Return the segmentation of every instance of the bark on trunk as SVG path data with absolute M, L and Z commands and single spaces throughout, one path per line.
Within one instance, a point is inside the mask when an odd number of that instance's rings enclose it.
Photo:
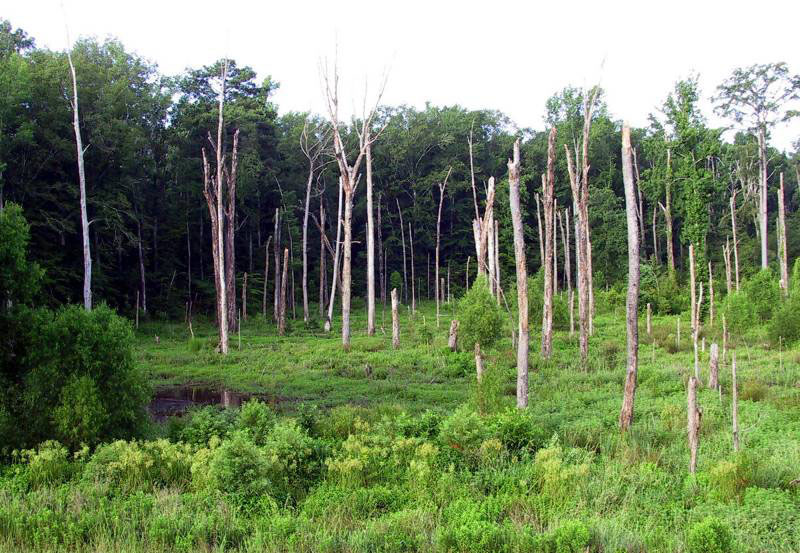
M 279 307 L 281 284 L 281 267 L 280 258 L 281 232 L 280 209 L 276 207 L 274 218 L 274 242 L 273 246 L 274 264 L 274 292 L 273 319 L 277 322 L 280 315 L 280 305 Z
M 689 472 L 693 475 L 696 471 L 698 446 L 699 446 L 699 436 L 700 422 L 702 414 L 697 405 L 697 390 L 698 380 L 693 376 L 689 378 L 687 397 L 687 410 L 688 416 L 687 425 L 690 454 Z
M 265 245 L 265 264 L 263 281 L 262 300 L 262 316 L 266 321 L 267 315 L 267 289 L 269 270 L 269 246 L 273 236 L 270 235 Z
M 718 378 L 719 358 L 719 348 L 716 343 L 712 343 L 710 347 L 709 372 L 709 387 L 716 390 L 719 386 Z
M 380 285 L 380 296 L 385 312 L 386 300 L 386 289 L 384 273 L 384 254 L 382 237 L 381 214 L 381 193 L 378 194 L 377 219 L 377 238 L 378 260 L 378 268 L 379 274 L 378 278 Z
M 544 254 L 544 240 L 541 220 L 540 205 L 540 197 L 538 192 L 535 195 L 537 211 L 538 237 L 539 241 L 540 257 L 540 266 L 543 266 L 545 257 Z
M 765 128 L 761 125 L 758 130 L 759 158 L 760 185 L 759 204 L 759 218 L 761 249 L 761 265 L 762 269 L 768 268 L 768 250 L 767 246 L 768 232 L 767 207 L 767 196 L 768 192 L 767 181 L 767 158 Z
M 735 214 L 736 214 L 735 191 L 730 200 L 732 235 L 733 242 L 734 262 L 735 276 L 736 292 L 740 290 L 739 268 L 738 253 L 738 245 L 736 229 L 736 219 Z
M 366 238 L 367 252 L 367 334 L 372 337 L 375 333 L 375 253 L 374 232 L 373 209 L 373 198 L 372 165 L 371 145 L 367 144 L 366 149 L 366 166 L 367 234 Z
M 731 264 L 730 239 L 728 236 L 726 239 L 726 243 L 723 247 L 723 256 L 725 265 L 726 277 L 726 291 L 729 296 L 732 292 L 732 279 Z
M 393 349 L 398 349 L 400 344 L 399 337 L 399 327 L 398 304 L 398 295 L 397 290 L 395 287 L 391 292 L 391 302 L 392 324 L 392 343 Z
M 484 371 L 484 367 L 483 358 L 479 342 L 474 345 L 474 354 L 476 366 L 476 372 L 477 380 L 480 384 Z
M 436 324 L 438 329 L 440 322 L 440 295 L 439 278 L 440 256 L 440 236 L 441 218 L 445 189 L 451 172 L 451 168 L 442 183 L 438 185 L 440 194 L 437 219 L 437 223 L 435 255 L 435 279 L 436 307 Z
M 639 262 L 639 246 L 640 230 L 637 223 L 638 213 L 633 170 L 629 127 L 625 125 L 622 132 L 622 159 L 626 204 L 628 244 L 628 287 L 626 307 L 627 339 L 627 371 L 625 380 L 623 401 L 619 419 L 620 430 L 626 431 L 632 425 L 634 414 L 634 404 L 637 381 L 638 359 L 638 304 L 640 271 Z
M 651 320 L 651 303 L 648 302 L 647 305 L 647 325 L 646 323 L 647 333 L 649 337 L 652 333 Z
M 333 312 L 335 301 L 336 288 L 339 283 L 339 273 L 341 249 L 342 216 L 343 200 L 343 188 L 342 179 L 340 176 L 339 183 L 339 193 L 337 219 L 337 232 L 335 252 L 333 259 L 333 269 L 330 295 L 329 300 L 327 316 L 325 324 L 325 331 L 330 332 L 331 328 Z
M 779 218 L 779 257 L 781 268 L 781 285 L 785 296 L 788 296 L 789 288 L 788 261 L 786 231 L 785 210 L 784 183 L 784 176 L 782 172 L 780 174 L 780 186 L 778 196 Z
M 516 270 L 518 309 L 517 369 L 517 408 L 524 408 L 528 406 L 528 366 L 529 344 L 528 311 L 527 278 L 527 272 L 524 237 L 524 233 L 520 203 L 520 176 L 521 172 L 520 151 L 520 142 L 518 138 L 514 144 L 513 159 L 508 161 L 510 205 L 514 243 Z
M 284 248 L 283 263 L 280 291 L 278 326 L 278 332 L 281 337 L 285 335 L 286 322 L 288 273 L 288 263 L 289 253 L 288 248 Z
M 403 294 L 404 302 L 408 305 L 408 288 L 407 265 L 406 250 L 405 235 L 402 211 L 400 207 L 399 200 L 396 200 L 400 222 L 403 259 Z
M 411 305 L 412 313 L 416 312 L 415 277 L 414 264 L 414 252 L 413 239 L 412 226 L 410 221 L 409 223 L 409 239 L 411 259 L 410 258 L 411 280 Z
M 320 251 L 319 276 L 318 309 L 320 320 L 324 318 L 325 304 L 326 279 L 327 277 L 325 243 L 325 213 L 322 200 L 322 195 L 320 194 L 319 206 L 320 218 Z
M 84 271 L 83 286 L 83 292 L 84 308 L 89 312 L 92 308 L 92 291 L 91 287 L 92 277 L 92 262 L 90 246 L 89 225 L 87 210 L 87 198 L 84 159 L 84 150 L 80 128 L 79 107 L 76 72 L 71 55 L 71 50 L 66 50 L 72 79 L 73 91 L 72 107 L 73 111 L 73 127 L 76 143 L 79 184 L 80 208 Z
M 449 331 L 448 345 L 450 350 L 454 352 L 457 351 L 458 337 L 458 333 L 459 321 L 454 319 L 451 323 Z
M 343 248 L 342 273 L 342 288 L 341 292 L 342 306 L 342 345 L 345 350 L 349 350 L 351 333 L 350 326 L 351 294 L 352 274 L 351 270 L 352 240 L 352 220 L 353 198 L 354 191 L 351 185 L 346 185 L 345 190 L 345 202 L 343 228 L 344 239 Z
M 736 357 L 735 350 L 732 354 L 731 370 L 732 374 L 732 426 L 733 448 L 735 452 L 738 452 L 740 448 L 739 437 L 738 412 L 738 389 L 737 378 Z

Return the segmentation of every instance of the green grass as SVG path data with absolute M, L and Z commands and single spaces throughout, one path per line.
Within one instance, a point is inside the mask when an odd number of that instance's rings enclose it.
M 288 337 L 276 337 L 275 325 L 255 317 L 243 324 L 241 343 L 232 335 L 230 356 L 215 354 L 215 330 L 209 323 L 195 323 L 193 340 L 185 324 L 144 322 L 137 333 L 136 361 L 157 389 L 186 385 L 208 386 L 264 395 L 285 419 L 295 417 L 305 429 L 302 448 L 283 431 L 271 430 L 248 446 L 236 432 L 247 432 L 235 416 L 217 419 L 227 433 L 208 442 L 199 418 L 192 418 L 196 445 L 176 446 L 162 441 L 157 458 L 124 445 L 111 457 L 119 474 L 135 476 L 136 489 L 122 488 L 98 471 L 96 457 L 84 452 L 75 460 L 58 460 L 6 466 L 0 480 L 0 551 L 364 551 L 540 551 L 545 552 L 800 551 L 800 461 L 800 351 L 769 349 L 763 328 L 735 338 L 719 371 L 723 393 L 701 388 L 698 397 L 703 410 L 697 475 L 689 476 L 686 437 L 686 382 L 694 367 L 687 316 L 681 320 L 681 342 L 676 345 L 676 317 L 654 317 L 652 338 L 641 328 L 640 362 L 634 426 L 625 436 L 616 429 L 625 369 L 624 311 L 619 307 L 597 315 L 588 370 L 580 368 L 575 335 L 557 331 L 551 360 L 538 359 L 539 335 L 531 334 L 530 406 L 525 414 L 515 411 L 515 358 L 508 335 L 489 353 L 487 378 L 477 387 L 471 353 L 450 353 L 446 346 L 451 306 L 436 329 L 434 306 L 426 302 L 414 317 L 402 311 L 400 350 L 391 350 L 391 335 L 366 336 L 363 305 L 354 306 L 352 349 L 342 351 L 338 326 L 329 334 L 294 320 Z M 732 452 L 730 354 L 736 351 L 740 399 L 741 454 Z M 296 484 L 289 496 L 267 489 L 256 498 L 237 495 L 233 490 L 261 482 Z M 186 435 L 180 424 L 153 430 L 174 441 Z M 717 324 L 704 328 L 707 344 L 721 340 Z M 701 354 L 702 380 L 707 380 L 708 350 Z M 141 476 L 164 464 L 163 476 Z

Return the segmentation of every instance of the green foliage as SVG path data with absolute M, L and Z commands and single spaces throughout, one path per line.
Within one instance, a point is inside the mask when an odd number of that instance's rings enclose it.
M 250 437 L 252 441 L 258 445 L 264 445 L 270 432 L 273 428 L 275 424 L 275 415 L 267 404 L 254 399 L 243 404 L 236 420 L 236 427 L 245 431 Z
M 774 312 L 780 308 L 782 295 L 778 283 L 771 272 L 766 268 L 745 281 L 740 292 L 734 292 L 727 297 L 723 305 L 723 309 L 730 330 L 738 334 L 747 332 L 756 324 L 768 322 L 772 317 Z
M 190 411 L 185 417 L 186 422 L 174 429 L 174 438 L 191 444 L 202 446 L 207 444 L 213 438 L 225 438 L 234 427 L 236 414 L 232 411 L 215 406 L 207 406 Z M 240 415 L 240 419 L 246 419 L 249 423 L 252 417 L 249 413 L 245 418 Z
M 69 451 L 59 443 L 51 440 L 43 442 L 34 450 L 24 450 L 21 455 L 27 466 L 28 477 L 32 486 L 37 487 L 48 485 L 57 485 L 69 479 L 74 472 L 74 467 L 71 461 Z
M 702 521 L 693 525 L 688 532 L 687 542 L 690 553 L 728 553 L 732 551 L 732 538 L 730 528 L 722 522 L 714 518 L 709 517 Z
M 402 294 L 402 288 L 403 282 L 402 275 L 397 271 L 393 271 L 390 276 L 390 287 L 389 285 L 390 290 L 394 289 L 398 289 L 398 294 Z M 389 295 L 389 291 L 387 291 L 387 296 Z
M 120 440 L 102 445 L 97 449 L 86 465 L 83 476 L 87 481 L 102 481 L 118 491 L 129 493 L 138 490 L 149 490 L 153 488 L 173 487 L 186 488 L 190 482 L 193 457 L 191 446 L 161 439 L 154 441 L 126 441 Z
M 475 280 L 468 292 L 460 301 L 458 307 L 458 316 L 460 321 L 459 334 L 459 341 L 467 348 L 471 349 L 476 343 L 480 343 L 482 349 L 490 349 L 501 335 L 503 324 L 503 317 L 500 307 L 489 291 L 488 282 L 485 276 L 481 276 Z
M 35 262 L 31 262 L 28 258 L 28 244 L 30 240 L 30 228 L 19 205 L 12 203 L 7 203 L 0 210 L 0 309 L 5 310 L 9 302 L 29 303 L 38 291 L 43 272 Z
M 73 375 L 70 380 L 61 390 L 61 399 L 53 414 L 57 435 L 64 443 L 74 448 L 82 444 L 94 444 L 98 442 L 103 428 L 109 415 L 101 400 L 94 380 L 87 375 L 79 376 Z

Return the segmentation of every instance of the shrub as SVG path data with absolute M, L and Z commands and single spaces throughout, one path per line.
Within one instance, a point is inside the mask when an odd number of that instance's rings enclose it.
M 793 343 L 800 339 L 800 293 L 794 294 L 780 305 L 775 312 L 768 328 L 769 337 L 772 344 L 777 345 L 782 342 L 784 345 Z
M 69 479 L 73 472 L 73 466 L 70 462 L 68 450 L 57 441 L 45 441 L 34 450 L 26 450 L 21 453 L 27 465 L 28 476 L 31 484 L 35 487 L 57 484 Z
M 468 293 L 460 300 L 458 308 L 460 323 L 460 342 L 468 349 L 472 349 L 476 343 L 480 343 L 482 348 L 490 348 L 502 334 L 503 317 L 496 299 L 491 295 L 486 277 L 482 275 L 475 280 Z
M 558 528 L 545 534 L 541 534 L 535 537 L 532 549 L 538 553 L 581 553 L 587 550 L 591 535 L 588 527 L 582 521 L 567 520 Z
M 260 401 L 254 399 L 245 403 L 240 410 L 236 422 L 236 427 L 247 432 L 252 441 L 258 445 L 264 445 L 269 434 L 275 424 L 275 416 L 269 406 Z
M 398 294 L 402 294 L 402 290 L 403 282 L 402 275 L 397 271 L 393 271 L 390 276 L 390 289 L 398 289 Z
M 728 525 L 713 517 L 709 517 L 695 524 L 690 527 L 687 538 L 688 549 L 690 553 L 727 553 L 732 551 L 732 544 L 733 540 L 731 531 Z
M 728 328 L 733 332 L 738 334 L 743 333 L 750 329 L 755 323 L 755 312 L 751 304 L 744 291 L 734 292 L 727 296 L 723 304 L 723 312 L 726 318 Z
M 214 437 L 221 439 L 225 438 L 232 430 L 236 421 L 237 413 L 232 410 L 214 406 L 207 406 L 191 410 L 186 416 L 187 421 L 182 428 L 178 428 L 174 438 L 195 445 L 204 446 Z
M 483 419 L 472 409 L 466 406 L 461 406 L 442 422 L 439 437 L 443 450 L 448 452 L 468 461 L 473 461 L 477 460 L 481 444 L 486 439 L 490 437 L 490 431 Z
M 175 444 L 163 439 L 154 441 L 130 442 L 120 440 L 100 446 L 90 458 L 84 471 L 84 478 L 93 481 L 103 481 L 124 492 L 164 487 L 172 487 L 185 488 L 191 478 L 191 470 L 193 459 L 193 453 L 191 447 L 185 444 Z
M 759 401 L 763 400 L 769 393 L 769 389 L 767 385 L 760 381 L 751 378 L 745 381 L 742 386 L 739 396 L 741 400 Z
M 73 375 L 69 382 L 61 391 L 61 399 L 53 414 L 56 434 L 63 442 L 73 448 L 81 444 L 93 444 L 99 441 L 101 429 L 105 426 L 108 414 L 104 408 L 95 383 L 90 377 Z
M 264 443 L 264 452 L 270 464 L 268 475 L 271 482 L 273 495 L 281 504 L 289 499 L 296 501 L 316 482 L 321 470 L 322 460 L 326 452 L 320 444 L 309 436 L 306 430 L 300 426 L 293 420 L 285 420 L 276 424 L 270 432 Z
M 772 273 L 769 269 L 763 269 L 746 281 L 744 288 L 745 293 L 751 303 L 755 316 L 760 322 L 764 322 L 770 319 L 776 306 L 780 305 L 781 295 L 779 284 Z
M 524 452 L 534 452 L 544 445 L 550 436 L 541 426 L 531 411 L 509 408 L 492 417 L 487 423 L 494 437 L 498 439 L 508 451 L 513 453 Z

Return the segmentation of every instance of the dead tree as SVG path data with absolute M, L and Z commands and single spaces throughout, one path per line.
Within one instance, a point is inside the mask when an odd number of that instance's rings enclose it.
M 727 293 L 729 296 L 732 292 L 732 281 L 731 260 L 730 241 L 730 237 L 726 237 L 726 243 L 723 247 L 723 256 L 725 265 L 726 277 L 726 287 Z
M 408 303 L 408 290 L 407 265 L 405 235 L 402 213 L 398 198 L 396 200 L 400 222 L 403 259 L 403 295 L 405 303 Z
M 435 282 L 436 304 L 436 323 L 438 329 L 440 322 L 440 296 L 439 279 L 440 253 L 441 217 L 445 191 L 448 180 L 453 168 L 449 168 L 444 180 L 438 184 L 440 194 L 437 219 L 436 236 L 435 261 Z
M 520 152 L 520 142 L 518 138 L 514 144 L 513 159 L 508 160 L 510 207 L 512 222 L 516 268 L 518 311 L 517 368 L 517 408 L 525 408 L 528 404 L 528 372 L 529 338 L 528 315 L 527 273 L 523 224 L 520 203 L 520 175 L 521 171 Z
M 415 280 L 414 259 L 414 252 L 413 239 L 412 226 L 410 221 L 409 223 L 409 237 L 411 260 L 410 259 L 411 277 L 411 297 L 412 295 L 411 305 L 412 313 L 416 312 Z
M 482 376 L 484 372 L 484 367 L 483 358 L 480 346 L 480 344 L 476 342 L 474 348 L 474 354 L 476 366 L 476 376 L 479 384 L 482 380 Z
M 356 129 L 358 136 L 358 152 L 352 164 L 348 159 L 343 140 L 340 133 L 338 83 L 338 68 L 335 66 L 331 77 L 326 70 L 322 71 L 328 110 L 332 128 L 334 152 L 341 179 L 344 198 L 342 280 L 342 346 L 347 351 L 350 346 L 350 322 L 352 269 L 351 265 L 352 243 L 352 221 L 353 201 L 360 175 L 360 168 L 369 148 L 383 130 L 373 134 L 372 126 L 385 86 L 385 80 L 379 90 L 376 101 L 368 113 L 365 108 L 360 126 Z
M 499 222 L 496 218 L 494 221 L 494 250 L 495 260 L 494 264 L 495 268 L 495 274 L 494 278 L 495 284 L 496 296 L 499 303 L 502 294 L 501 281 L 500 252 L 499 243 Z
M 541 345 L 541 354 L 543 358 L 548 359 L 552 351 L 553 301 L 553 249 L 552 244 L 554 237 L 553 218 L 552 214 L 555 176 L 555 150 L 556 130 L 554 126 L 550 131 L 548 137 L 547 170 L 542 176 L 544 216 L 544 256 L 543 311 Z
M 738 452 L 740 447 L 739 436 L 738 413 L 738 392 L 736 360 L 735 350 L 732 354 L 731 372 L 732 376 L 732 425 L 733 447 L 734 451 Z
M 559 290 L 558 263 L 558 254 L 557 250 L 558 246 L 558 232 L 559 228 L 558 219 L 559 221 L 557 198 L 554 198 L 552 211 L 553 219 L 553 258 L 552 256 L 553 264 L 553 294 L 558 296 Z
M 278 328 L 278 332 L 281 337 L 285 335 L 286 322 L 288 275 L 288 268 L 289 252 L 288 248 L 284 248 L 283 263 L 280 292 Z
M 308 162 L 308 174 L 307 178 L 302 235 L 302 282 L 303 304 L 303 319 L 307 324 L 309 320 L 308 293 L 308 224 L 310 208 L 311 190 L 315 175 L 321 166 L 321 159 L 325 149 L 326 137 L 319 137 L 318 129 L 308 130 L 308 120 L 305 121 L 300 140 L 300 147 Z
M 220 337 L 219 350 L 222 354 L 228 354 L 228 327 L 235 327 L 235 294 L 235 284 L 227 282 L 233 273 L 233 268 L 227 266 L 234 261 L 233 254 L 227 250 L 233 250 L 233 232 L 235 205 L 230 205 L 226 205 L 226 189 L 228 204 L 235 200 L 236 178 L 238 159 L 238 128 L 234 134 L 230 169 L 225 168 L 225 157 L 223 141 L 224 123 L 223 113 L 228 62 L 224 61 L 221 77 L 217 137 L 215 142 L 209 134 L 208 139 L 211 145 L 216 151 L 216 175 L 212 174 L 205 147 L 202 148 L 204 179 L 204 187 L 203 192 L 208 206 L 212 229 L 212 246 L 215 277 L 217 317 Z M 231 304 L 233 304 L 233 325 L 230 324 Z M 227 188 L 223 185 L 227 178 Z
M 663 212 L 665 220 L 666 240 L 666 245 L 668 269 L 670 277 L 674 279 L 675 275 L 675 262 L 673 236 L 673 224 L 671 202 L 671 150 L 667 148 L 667 167 L 665 183 L 665 204 L 658 203 Z
M 658 241 L 656 229 L 657 214 L 658 212 L 655 206 L 652 209 L 652 232 L 653 248 L 655 263 L 660 265 L 660 259 L 658 247 Z
M 709 296 L 709 325 L 713 327 L 714 321 L 714 297 L 713 278 L 712 265 L 709 260 L 708 264 L 709 282 L 708 280 Z
M 778 193 L 778 206 L 779 210 L 778 225 L 778 250 L 781 274 L 781 286 L 783 290 L 784 296 L 788 296 L 789 289 L 788 262 L 786 231 L 785 208 L 784 175 L 782 171 L 780 174 L 780 185 Z
M 458 329 L 459 325 L 459 321 L 454 319 L 451 322 L 449 333 L 448 344 L 449 349 L 454 352 L 457 351 Z
M 739 268 L 738 253 L 738 244 L 736 230 L 736 190 L 731 194 L 730 202 L 732 233 L 733 246 L 734 260 L 735 276 L 736 292 L 740 290 Z
M 385 313 L 386 301 L 386 286 L 384 274 L 384 254 L 382 237 L 381 214 L 381 200 L 382 196 L 380 191 L 378 195 L 377 216 L 377 238 L 378 260 L 378 264 L 381 300 L 383 305 L 384 311 Z
M 246 271 L 243 275 L 242 295 L 241 300 L 241 314 L 242 320 L 247 321 L 247 306 L 248 274 Z
M 320 320 L 324 317 L 324 311 L 326 284 L 327 275 L 325 245 L 326 238 L 325 233 L 325 214 L 321 193 L 320 196 L 319 204 L 320 220 L 320 248 L 319 279 L 319 296 L 318 307 Z
M 688 384 L 687 401 L 687 419 L 688 441 L 690 452 L 690 456 L 689 473 L 694 474 L 696 470 L 698 446 L 699 446 L 699 436 L 700 424 L 702 413 L 697 404 L 697 391 L 698 381 L 694 376 L 690 376 Z
M 689 246 L 690 284 L 691 304 L 691 325 L 694 353 L 694 367 L 695 377 L 700 380 L 699 358 L 698 349 L 698 342 L 700 326 L 700 314 L 702 305 L 703 291 L 703 286 L 700 282 L 699 291 L 699 295 L 695 297 L 697 286 L 696 288 L 694 245 L 690 243 Z
M 392 343 L 393 349 L 399 349 L 399 328 L 398 305 L 398 295 L 397 290 L 395 287 L 391 292 L 391 304 L 392 326 Z
M 270 235 L 265 245 L 265 263 L 263 283 L 262 304 L 262 316 L 266 321 L 267 313 L 267 285 L 268 281 L 269 261 L 269 246 L 273 236 Z
M 367 256 L 367 334 L 372 337 L 375 333 L 375 235 L 373 215 L 373 192 L 372 163 L 371 144 L 367 141 L 366 148 L 366 163 L 367 229 L 366 234 Z
M 628 286 L 626 308 L 627 338 L 627 369 L 622 406 L 619 419 L 620 430 L 626 431 L 632 425 L 634 413 L 634 403 L 637 380 L 638 358 L 638 312 L 640 269 L 639 264 L 639 242 L 640 234 L 638 224 L 638 212 L 632 163 L 632 157 L 630 137 L 630 128 L 625 124 L 622 131 L 622 164 L 626 203 L 628 246 Z
M 274 294 L 273 317 L 276 322 L 278 322 L 280 311 L 279 300 L 280 302 L 281 278 L 280 247 L 281 245 L 281 220 L 280 209 L 276 207 L 274 218 L 274 242 L 273 246 L 274 264 Z
M 343 194 L 342 179 L 340 176 L 339 181 L 338 207 L 337 218 L 336 246 L 332 257 L 333 267 L 331 287 L 327 315 L 324 327 L 326 332 L 330 332 L 331 328 L 333 312 L 335 301 L 336 289 L 340 284 L 339 273 L 341 250 L 342 215 L 343 199 Z
M 72 88 L 73 96 L 71 103 L 73 114 L 73 127 L 76 143 L 79 184 L 80 208 L 84 270 L 83 289 L 84 308 L 89 312 L 92 308 L 92 261 L 90 248 L 89 225 L 87 210 L 87 202 L 86 183 L 84 163 L 84 154 L 86 150 L 83 145 L 80 127 L 79 107 L 76 72 L 71 55 L 71 43 L 67 29 L 67 42 L 69 46 L 67 55 L 72 81 Z
M 540 254 L 540 264 L 544 264 L 544 247 L 542 225 L 541 221 L 540 206 L 540 197 L 538 191 L 535 195 L 537 212 L 538 235 Z
M 716 343 L 712 343 L 710 347 L 709 370 L 709 387 L 716 390 L 719 386 L 718 378 L 719 358 L 719 348 Z
M 487 258 L 488 254 L 489 233 L 490 223 L 493 219 L 493 207 L 495 192 L 495 181 L 494 177 L 490 177 L 488 181 L 486 204 L 483 219 L 478 218 L 473 221 L 473 231 L 476 247 L 478 266 L 478 274 L 486 275 L 491 283 L 493 273 L 491 273 Z

